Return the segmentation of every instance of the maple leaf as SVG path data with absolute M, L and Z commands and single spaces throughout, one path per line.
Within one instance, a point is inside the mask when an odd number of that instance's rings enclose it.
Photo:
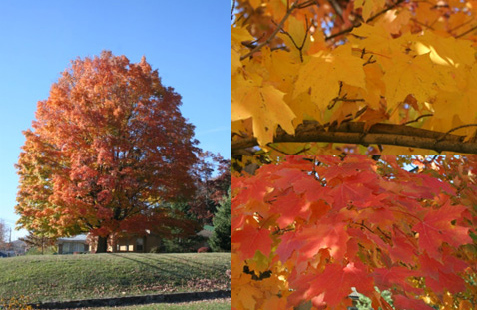
M 414 287 L 407 281 L 409 277 L 417 276 L 419 272 L 403 267 L 394 266 L 388 269 L 386 268 L 376 268 L 373 272 L 375 280 L 375 284 L 382 289 L 389 289 L 396 285 L 400 286 L 400 287 L 409 292 L 416 291 Z
M 419 233 L 419 246 L 423 249 L 433 258 L 441 260 L 442 255 L 439 251 L 439 248 L 442 244 L 442 242 L 446 242 L 456 247 L 463 243 L 469 243 L 473 241 L 468 234 L 468 228 L 452 225 L 451 221 L 456 219 L 466 208 L 465 206 L 451 205 L 450 201 L 447 202 L 436 210 L 429 210 L 429 211 L 420 222 L 413 226 L 413 230 Z
M 347 182 L 343 182 L 335 186 L 330 190 L 329 194 L 333 197 L 334 201 L 333 208 L 339 209 L 347 207 L 354 204 L 358 206 L 363 205 L 366 201 L 372 194 L 372 189 L 368 188 L 358 181 L 359 182 L 354 182 L 351 179 Z
M 343 258 L 346 251 L 345 245 L 349 238 L 349 237 L 345 230 L 345 223 L 323 218 L 318 224 L 305 228 L 297 233 L 295 237 L 298 242 L 306 240 L 306 243 L 301 246 L 299 242 L 296 246 L 300 245 L 300 255 L 307 259 L 318 253 L 320 249 L 328 249 L 332 257 L 339 261 Z
M 362 67 L 363 62 L 359 57 L 353 56 L 349 47 L 340 47 L 328 54 L 321 51 L 311 57 L 306 66 L 302 66 L 299 72 L 298 79 L 295 84 L 294 98 L 304 92 L 309 92 L 313 103 L 321 109 L 325 109 L 331 100 L 339 95 L 339 84 L 342 82 L 353 86 L 365 88 L 363 65 Z
M 358 262 L 354 263 L 350 263 L 343 267 L 341 264 L 328 264 L 323 272 L 311 282 L 311 285 L 307 293 L 307 296 L 317 296 L 324 293 L 323 300 L 331 309 L 333 309 L 342 303 L 348 296 L 351 292 L 351 288 L 354 287 L 361 293 L 365 294 L 373 291 L 372 280 L 363 264 Z M 314 306 L 318 307 L 322 304 L 316 304 L 317 300 L 315 300 Z
M 284 93 L 269 85 L 260 86 L 251 81 L 243 81 L 241 86 L 237 86 L 232 93 L 232 122 L 243 119 L 252 118 L 254 134 L 261 145 L 265 145 L 273 140 L 274 133 L 278 125 L 290 134 L 294 134 L 294 128 L 291 121 L 296 117 L 292 111 L 283 100 Z
M 394 306 L 399 308 L 400 309 L 430 310 L 434 309 L 434 308 L 424 303 L 422 300 L 413 298 L 414 297 L 408 298 L 404 296 L 400 295 L 396 295 L 394 298 Z
M 475 51 L 471 46 L 470 41 L 456 39 L 452 37 L 444 38 L 427 30 L 415 43 L 415 48 L 418 54 L 420 55 L 429 53 L 429 57 L 434 63 L 442 65 L 450 65 L 456 67 L 460 65 L 472 66 L 475 61 L 474 55 Z
M 240 254 L 240 259 L 245 259 L 250 258 L 254 256 L 257 250 L 266 256 L 268 256 L 271 250 L 272 241 L 269 235 L 270 234 L 269 230 L 265 229 L 258 228 L 251 226 L 247 225 L 241 230 L 236 230 L 232 236 L 232 242 L 239 244 L 238 251 Z
M 388 108 L 393 108 L 405 99 L 408 94 L 411 94 L 420 102 L 430 101 L 433 96 L 437 93 L 437 87 L 445 88 L 456 83 L 445 70 L 440 70 L 432 62 L 428 55 L 421 55 L 411 59 L 407 58 L 397 58 L 393 59 L 393 63 L 386 71 L 382 80 L 386 85 L 386 99 L 388 103 Z
M 276 250 L 276 252 L 279 258 L 282 262 L 285 262 L 291 255 L 293 251 L 298 251 L 305 243 L 306 245 L 306 240 L 301 239 L 301 240 L 297 238 L 297 236 L 296 232 L 287 232 L 282 236 L 281 241 L 279 245 Z
M 311 211 L 309 210 L 310 206 L 310 203 L 306 201 L 301 197 L 296 195 L 293 191 L 289 191 L 288 195 L 282 195 L 277 198 L 274 202 L 271 207 L 271 212 L 276 212 L 280 214 L 280 216 L 277 221 L 278 227 L 285 227 L 294 222 L 295 218 L 299 217 L 306 220 L 310 215 Z
M 366 21 L 370 18 L 372 14 L 377 12 L 378 10 L 383 8 L 386 1 L 382 0 L 355 0 L 354 3 L 355 8 L 362 8 L 362 16 L 365 21 Z

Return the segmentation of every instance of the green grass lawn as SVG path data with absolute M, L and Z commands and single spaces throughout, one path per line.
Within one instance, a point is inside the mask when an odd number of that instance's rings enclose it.
M 199 301 L 186 303 L 166 304 L 155 304 L 135 306 L 114 307 L 100 308 L 83 308 L 83 310 L 107 310 L 111 309 L 124 310 L 231 310 L 231 299 L 215 299 L 217 300 Z
M 230 279 L 226 274 L 226 270 L 230 269 L 230 253 L 157 254 L 119 253 L 103 254 L 26 256 L 0 259 L 0 296 L 6 299 L 23 296 L 30 302 L 61 301 L 66 300 L 96 298 L 129 296 L 151 294 L 194 291 L 206 291 L 222 289 L 230 289 Z

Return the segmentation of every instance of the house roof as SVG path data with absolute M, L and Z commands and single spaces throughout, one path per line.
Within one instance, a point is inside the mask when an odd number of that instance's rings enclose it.
M 209 225 L 204 225 L 204 230 L 213 231 L 214 231 L 214 228 L 216 227 Z
M 81 234 L 76 236 L 68 237 L 58 238 L 58 241 L 64 241 L 62 242 L 69 241 L 73 241 L 86 242 L 87 236 L 87 234 Z

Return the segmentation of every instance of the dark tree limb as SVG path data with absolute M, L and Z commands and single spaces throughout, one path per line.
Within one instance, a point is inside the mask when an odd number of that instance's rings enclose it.
M 383 124 L 375 124 L 365 131 L 365 123 L 361 122 L 351 122 L 343 123 L 339 126 L 335 126 L 329 127 L 327 131 L 323 126 L 316 122 L 306 122 L 297 127 L 295 131 L 295 135 L 290 135 L 278 127 L 273 143 L 288 143 L 292 142 L 301 143 L 323 142 L 336 143 L 355 144 L 367 146 L 373 144 L 398 146 L 431 150 L 440 153 L 444 151 L 466 154 L 477 154 L 477 142 L 472 141 L 464 142 L 465 136 L 461 136 L 447 133 L 438 132 L 406 126 L 401 125 Z M 231 143 L 232 155 L 240 154 L 247 149 L 258 145 L 256 138 L 247 137 L 239 139 L 236 139 Z

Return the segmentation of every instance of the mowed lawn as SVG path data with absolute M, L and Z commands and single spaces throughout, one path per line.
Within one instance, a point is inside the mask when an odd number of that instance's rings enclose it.
M 130 306 L 117 307 L 87 308 L 83 308 L 83 310 L 107 310 L 111 309 L 124 310 L 231 310 L 231 299 L 217 299 L 215 300 L 211 300 L 191 302 L 187 303 L 163 304 L 158 304 L 160 303 L 146 305 Z
M 6 299 L 23 296 L 29 302 L 61 301 L 65 300 L 129 296 L 194 291 L 207 291 L 223 289 L 230 289 L 230 279 L 226 271 L 230 269 L 230 253 L 157 254 L 121 253 L 109 253 L 107 254 L 50 255 L 26 256 L 0 259 L 0 296 Z

